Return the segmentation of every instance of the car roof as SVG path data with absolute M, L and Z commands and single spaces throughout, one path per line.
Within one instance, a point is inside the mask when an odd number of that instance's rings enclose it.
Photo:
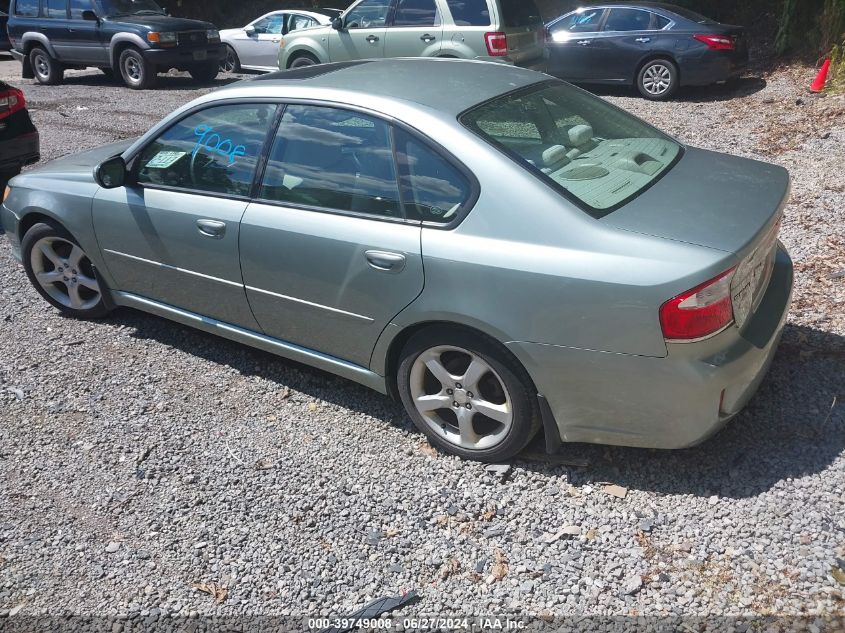
M 372 97 L 413 103 L 455 116 L 476 105 L 508 92 L 551 79 L 540 73 L 499 63 L 468 60 L 425 58 L 391 58 L 380 60 L 364 60 L 316 65 L 272 73 L 234 84 L 213 93 L 219 95 L 234 89 L 246 97 L 285 96 L 294 85 L 298 96 L 302 96 L 311 88 L 323 99 L 329 92 L 334 100 L 364 107 Z

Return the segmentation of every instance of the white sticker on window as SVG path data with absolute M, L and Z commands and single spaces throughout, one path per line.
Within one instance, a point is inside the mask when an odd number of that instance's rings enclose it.
M 187 152 L 175 151 L 160 151 L 144 166 L 147 168 L 160 169 L 164 169 L 171 166 L 184 156 L 187 155 Z

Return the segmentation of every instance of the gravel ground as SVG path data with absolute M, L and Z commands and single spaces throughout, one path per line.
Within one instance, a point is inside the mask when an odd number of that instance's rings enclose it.
M 503 480 L 483 466 L 438 454 L 413 430 L 398 404 L 354 384 L 139 312 L 124 310 L 96 324 L 65 319 L 38 297 L 0 239 L 0 617 L 12 613 L 101 614 L 153 619 L 175 614 L 344 614 L 374 598 L 414 587 L 422 599 L 398 615 L 527 613 L 565 615 L 844 615 L 845 538 L 845 279 L 830 276 L 845 269 L 845 98 L 808 96 L 811 69 L 786 68 L 727 87 L 686 91 L 672 104 L 649 103 L 623 91 L 600 93 L 690 144 L 778 162 L 792 171 L 794 185 L 781 236 L 797 263 L 797 287 L 784 341 L 760 393 L 729 427 L 699 448 L 670 452 L 573 445 L 551 458 L 528 452 Z M 206 91 L 182 76 L 166 77 L 157 91 L 131 92 L 95 72 L 72 72 L 64 86 L 44 87 L 19 78 L 19 65 L 2 60 L 0 76 L 23 87 L 42 139 L 44 160 L 140 133 L 177 106 Z M 226 589 L 219 604 L 191 584 L 213 582 Z M 608 494 L 608 483 L 625 488 L 624 498 Z

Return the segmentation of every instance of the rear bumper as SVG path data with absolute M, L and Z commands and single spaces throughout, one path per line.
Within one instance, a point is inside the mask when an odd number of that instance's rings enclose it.
M 200 47 L 160 49 L 147 49 L 142 52 L 144 58 L 154 65 L 166 68 L 186 69 L 196 65 L 213 62 L 218 63 L 224 59 L 226 49 L 224 44 L 220 43 Z M 196 59 L 197 56 L 204 56 L 204 59 Z
M 508 56 L 499 56 L 495 57 L 491 56 L 478 56 L 474 58 L 475 60 L 493 62 L 506 64 L 540 72 L 546 72 L 547 64 L 545 57 L 541 55 L 542 56 L 519 62 Z
M 772 277 L 765 296 L 753 318 L 741 334 L 735 326 L 701 343 L 668 345 L 668 355 L 663 358 L 626 355 L 528 343 L 508 343 L 509 347 L 526 366 L 541 394 L 548 400 L 563 441 L 596 443 L 667 449 L 684 448 L 701 442 L 717 431 L 743 408 L 758 389 L 774 357 L 787 317 L 793 282 L 792 262 L 784 249 L 779 247 Z
M 723 53 L 708 51 L 700 55 L 682 60 L 680 65 L 681 85 L 693 86 L 698 85 L 709 85 L 714 83 L 726 81 L 740 75 L 747 69 L 749 61 L 747 56 L 735 53 Z

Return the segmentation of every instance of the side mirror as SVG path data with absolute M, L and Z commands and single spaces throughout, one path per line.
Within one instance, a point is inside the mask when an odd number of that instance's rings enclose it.
M 249 25 L 244 28 L 244 32 L 245 32 L 247 36 L 251 36 L 255 35 L 256 31 L 255 27 L 251 25 Z
M 331 24 L 332 28 L 338 31 L 340 31 L 344 29 L 343 18 L 339 16 L 332 19 Z
M 97 182 L 100 186 L 106 189 L 111 189 L 120 187 L 125 184 L 127 176 L 127 166 L 122 156 L 116 156 L 106 160 L 98 165 L 95 169 L 94 175 Z
M 91 10 L 84 10 L 81 15 L 82 19 L 86 21 L 91 21 L 100 22 L 95 12 Z

